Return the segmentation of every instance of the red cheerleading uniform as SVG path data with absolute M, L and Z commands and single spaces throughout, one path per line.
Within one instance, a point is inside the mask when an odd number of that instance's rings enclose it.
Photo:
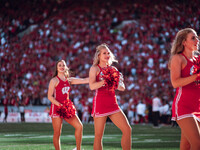
M 110 91 L 107 86 L 104 86 L 96 90 L 95 97 L 94 96 L 93 101 L 92 116 L 95 117 L 101 117 L 110 115 L 116 113 L 120 111 L 120 107 L 118 105 L 115 93 L 115 91 Z M 100 71 L 98 75 L 96 76 L 96 80 L 97 82 L 100 81 L 100 75 L 102 72 L 102 68 L 98 65 L 97 65 L 100 69 Z
M 189 84 L 181 87 L 178 87 L 176 90 L 176 94 L 173 102 L 172 109 L 172 120 L 178 120 L 190 117 L 195 117 L 199 122 L 200 120 L 200 88 L 195 84 L 197 83 L 193 82 Z M 181 77 L 187 77 L 191 75 L 192 75 L 193 66 L 193 62 L 192 62 L 183 54 L 182 54 L 186 59 L 187 60 L 187 64 L 183 70 L 181 70 Z
M 57 76 L 56 76 L 59 80 L 59 82 L 57 86 L 55 87 L 54 96 L 55 99 L 62 104 L 66 101 L 70 101 L 72 105 L 73 105 L 73 104 L 69 98 L 69 93 L 71 89 L 68 80 L 64 81 L 62 80 Z M 58 107 L 58 106 L 52 103 L 51 106 L 49 116 L 55 118 L 55 117 L 59 117 L 61 116 L 57 113 Z

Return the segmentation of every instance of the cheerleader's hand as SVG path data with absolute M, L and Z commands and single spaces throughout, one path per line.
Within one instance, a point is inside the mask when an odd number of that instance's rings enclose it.
M 60 103 L 58 106 L 58 107 L 62 107 L 64 105 Z
M 106 84 L 106 81 L 104 79 L 100 81 L 103 88 Z

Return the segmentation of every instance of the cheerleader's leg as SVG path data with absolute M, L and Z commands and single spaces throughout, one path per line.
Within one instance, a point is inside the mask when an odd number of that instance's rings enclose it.
M 73 117 L 69 119 L 65 119 L 66 123 L 67 122 L 75 128 L 75 132 L 76 146 L 77 150 L 81 150 L 82 138 L 83 130 L 83 126 L 80 120 L 76 114 L 74 117 L 73 115 Z
M 178 124 L 181 129 L 182 136 L 181 137 L 180 149 L 182 150 L 186 150 L 185 147 L 189 144 L 187 144 L 189 141 L 190 145 L 190 149 L 193 150 L 200 150 L 200 131 L 199 122 L 193 117 L 187 117 L 189 118 L 185 118 L 177 121 Z
M 125 115 L 122 111 L 115 113 L 109 116 L 112 121 L 122 132 L 121 145 L 123 150 L 131 150 L 131 145 L 132 141 L 131 137 L 132 133 L 132 129 L 130 125 L 129 124 L 128 120 Z
M 54 143 L 55 150 L 60 150 L 61 149 L 60 138 L 61 133 L 62 129 L 62 119 L 59 117 L 53 118 L 52 116 L 52 125 L 54 130 L 53 141 L 53 145 Z

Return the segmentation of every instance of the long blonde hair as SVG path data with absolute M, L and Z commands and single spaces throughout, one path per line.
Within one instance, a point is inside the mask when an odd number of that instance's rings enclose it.
M 63 62 L 65 66 L 65 72 L 64 73 L 66 78 L 68 78 L 70 76 L 69 69 L 66 64 L 65 60 L 58 60 L 56 63 L 55 72 L 53 76 L 54 77 L 58 75 L 58 70 L 57 72 L 58 67 L 57 66 L 59 62 Z
M 183 43 L 186 39 L 188 34 L 192 32 L 196 33 L 195 30 L 194 30 L 191 28 L 187 28 L 180 30 L 176 35 L 176 36 L 172 44 L 171 50 L 170 57 L 168 65 L 169 69 L 170 69 L 171 62 L 171 58 L 176 54 L 179 54 L 183 52 L 184 51 L 184 47 Z
M 104 44 L 100 44 L 100 45 L 96 47 L 96 51 L 93 59 L 93 65 L 98 65 L 99 63 L 99 56 L 101 52 L 102 49 L 107 49 L 108 50 L 110 54 L 110 59 L 109 57 L 108 63 L 109 67 L 113 62 L 118 62 L 118 59 L 117 61 L 114 55 L 110 50 L 111 49 L 109 49 L 107 44 L 103 43 Z

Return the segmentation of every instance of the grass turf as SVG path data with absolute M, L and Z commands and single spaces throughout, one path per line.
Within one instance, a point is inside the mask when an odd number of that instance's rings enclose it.
M 51 123 L 0 123 L 0 150 L 54 150 L 52 139 L 53 139 L 53 129 Z M 141 150 L 179 150 L 180 134 L 180 128 L 171 128 L 171 126 L 163 126 L 160 128 L 153 129 L 152 125 L 132 125 L 132 149 Z M 105 130 L 103 138 L 103 142 L 104 150 L 121 150 L 120 142 L 121 138 L 121 131 L 117 127 L 112 124 L 107 124 Z M 74 128 L 65 122 L 62 129 L 61 142 L 62 149 L 71 150 L 75 147 Z M 94 126 L 91 124 L 84 124 L 83 138 L 82 143 L 82 149 L 87 150 L 93 150 L 94 130 Z

